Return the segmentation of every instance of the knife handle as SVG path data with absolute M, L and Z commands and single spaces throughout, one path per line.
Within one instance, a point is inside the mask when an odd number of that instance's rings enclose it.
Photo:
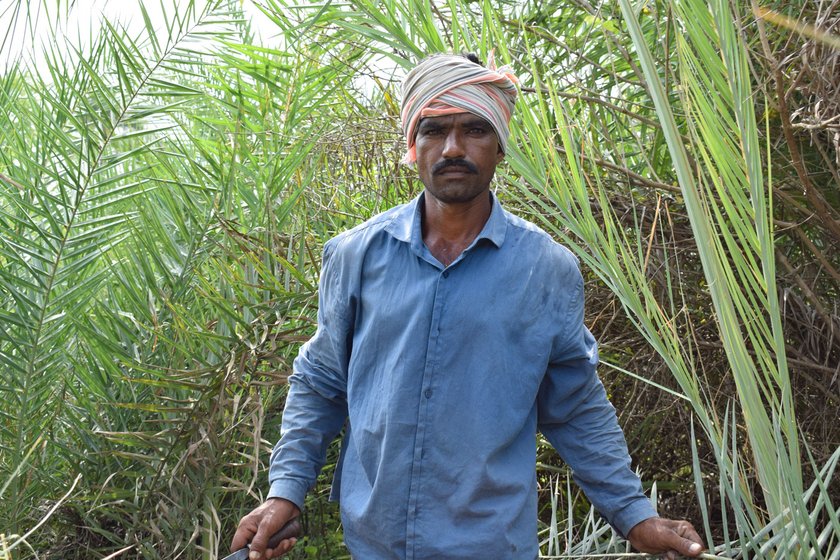
M 301 525 L 299 519 L 297 517 L 287 522 L 278 532 L 277 532 L 269 539 L 267 547 L 274 549 L 282 540 L 299 537 L 301 533 Z

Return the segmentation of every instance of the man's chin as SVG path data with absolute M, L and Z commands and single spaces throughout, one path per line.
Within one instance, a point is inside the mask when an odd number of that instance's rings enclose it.
M 451 204 L 462 204 L 472 202 L 477 198 L 489 192 L 489 186 L 481 187 L 477 187 L 473 185 L 464 185 L 457 182 L 450 182 L 447 184 L 437 184 L 432 187 L 426 186 L 427 193 L 438 201 Z

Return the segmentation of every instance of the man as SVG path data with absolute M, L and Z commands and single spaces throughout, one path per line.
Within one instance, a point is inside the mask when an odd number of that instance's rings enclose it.
M 596 373 L 597 343 L 583 324 L 583 283 L 575 257 L 537 227 L 504 211 L 488 187 L 507 146 L 510 118 L 517 93 L 514 76 L 458 55 L 437 55 L 424 60 L 404 79 L 402 118 L 408 149 L 406 160 L 415 164 L 426 191 L 409 204 L 398 206 L 329 241 L 324 250 L 317 332 L 296 358 L 283 420 L 282 435 L 271 457 L 269 500 L 242 519 L 231 546 L 236 550 L 251 540 L 251 558 L 280 557 L 295 544 L 291 538 L 266 551 L 268 537 L 297 515 L 323 464 L 328 444 L 346 426 L 332 491 L 340 501 L 345 541 L 354 559 L 534 558 L 538 556 L 535 457 L 537 428 L 554 444 L 599 512 L 640 551 L 697 556 L 704 547 L 690 523 L 658 518 L 632 470 L 622 432 Z

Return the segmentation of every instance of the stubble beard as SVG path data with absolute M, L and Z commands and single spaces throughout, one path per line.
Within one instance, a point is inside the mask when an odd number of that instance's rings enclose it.
M 431 182 L 424 182 L 427 191 L 432 197 L 441 202 L 449 204 L 465 204 L 473 201 L 480 196 L 485 195 L 489 192 L 492 176 L 483 185 L 477 184 L 464 184 L 456 181 L 454 184 L 439 183 L 435 183 L 435 179 L 440 177 L 433 176 Z

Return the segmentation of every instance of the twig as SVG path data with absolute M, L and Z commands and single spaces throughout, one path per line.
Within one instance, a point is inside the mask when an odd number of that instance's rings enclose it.
M 806 22 L 798 21 L 776 11 L 765 7 L 756 7 L 755 12 L 758 18 L 766 20 L 778 26 L 783 27 L 809 38 L 823 43 L 835 49 L 840 49 L 840 37 L 832 34 Z
M 40 528 L 53 514 L 62 503 L 71 495 L 82 476 L 81 474 L 78 474 L 67 493 L 58 500 L 41 520 L 31 529 L 8 547 L 6 551 L 10 552 L 20 544 L 26 541 L 26 539 Z
M 790 354 L 794 351 L 790 348 L 786 348 L 786 360 L 788 364 L 816 371 L 830 375 L 836 375 L 839 369 L 826 366 L 810 361 L 790 357 Z M 810 384 L 810 386 L 821 392 L 830 403 L 838 398 L 838 394 L 832 392 L 825 388 L 825 384 L 807 372 L 801 369 L 797 371 L 797 376 L 805 378 Z M 702 340 L 695 340 L 696 346 L 701 347 L 711 348 L 722 351 L 723 347 L 722 343 Z M 755 356 L 755 352 L 750 351 L 751 356 Z
M 0 560 L 10 560 L 10 555 L 7 550 L 6 545 L 6 539 L 4 534 L 0 531 Z
M 0 173 L 0 180 L 1 180 L 8 183 L 22 191 L 25 191 L 26 189 L 23 185 L 12 179 L 4 174 Z
M 103 560 L 109 560 L 115 558 L 123 553 L 133 549 L 137 545 L 131 545 L 129 546 L 124 548 L 102 559 Z
M 566 99 L 584 101 L 602 106 L 611 110 L 621 113 L 641 122 L 657 128 L 661 128 L 660 123 L 608 101 L 600 97 L 560 91 L 555 91 L 553 94 Z M 521 87 L 521 91 L 529 93 L 536 93 L 538 89 L 530 87 Z M 548 93 L 548 88 L 543 87 L 539 90 L 544 93 Z
M 796 283 L 799 286 L 806 298 L 811 304 L 816 312 L 823 320 L 827 326 L 833 326 L 833 320 L 830 312 L 823 305 L 817 296 L 802 278 L 795 270 L 786 257 L 783 252 L 777 249 L 776 254 L 777 258 L 787 272 L 793 276 Z M 835 340 L 840 344 L 840 330 L 831 329 Z
M 795 234 L 806 247 L 810 250 L 812 255 L 819 261 L 825 271 L 840 285 L 840 271 L 836 270 L 828 260 L 824 254 L 799 227 L 793 229 Z
M 593 162 L 598 166 L 626 175 L 630 180 L 648 187 L 661 189 L 673 193 L 681 193 L 680 186 L 665 183 L 649 179 L 625 167 L 597 158 L 583 154 L 577 154 L 585 159 Z M 557 146 L 556 150 L 561 153 L 566 154 L 566 149 Z
M 840 222 L 836 218 L 836 213 L 817 190 L 813 186 L 807 171 L 791 126 L 790 113 L 785 97 L 785 93 L 783 85 L 783 77 L 780 64 L 773 54 L 767 38 L 761 9 L 755 0 L 751 0 L 753 11 L 757 17 L 756 21 L 759 33 L 759 37 L 765 56 L 771 65 L 774 80 L 780 120 L 785 139 L 790 155 L 790 159 L 798 177 L 805 195 L 820 219 L 822 225 L 832 234 L 834 238 L 840 240 Z
M 602 554 L 563 555 L 549 556 L 539 556 L 540 560 L 569 560 L 592 559 L 636 559 L 659 558 L 662 556 L 658 554 L 634 553 L 606 553 Z M 725 557 L 707 553 L 701 553 L 698 558 L 709 560 L 733 560 L 729 557 Z

